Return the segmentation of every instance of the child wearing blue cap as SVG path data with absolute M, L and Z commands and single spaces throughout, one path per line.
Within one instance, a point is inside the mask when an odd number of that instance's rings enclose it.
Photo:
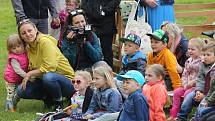
M 141 44 L 141 39 L 138 35 L 134 34 L 128 34 L 126 38 L 120 38 L 119 40 L 123 42 L 124 44 L 125 42 L 124 50 L 125 54 L 122 58 L 122 64 L 121 69 L 119 73 L 120 74 L 125 74 L 127 71 L 132 70 L 137 70 L 143 74 L 143 77 L 145 74 L 146 60 L 146 55 L 142 53 L 139 49 Z
M 119 121 L 149 121 L 149 108 L 148 103 L 146 97 L 142 94 L 141 90 L 141 86 L 143 85 L 145 81 L 143 76 L 139 71 L 133 70 L 131 70 L 129 71 L 123 75 L 118 75 L 117 79 L 123 81 L 123 87 L 124 91 L 128 96 L 123 105 L 123 107 L 119 115 L 118 120 Z

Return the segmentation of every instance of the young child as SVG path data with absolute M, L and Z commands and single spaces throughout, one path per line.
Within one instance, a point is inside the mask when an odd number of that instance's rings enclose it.
M 207 95 L 201 102 L 199 106 L 196 111 L 195 120 L 196 121 L 206 121 L 201 118 L 204 118 L 202 117 L 209 113 L 211 113 L 215 111 L 215 97 L 214 99 L 215 93 L 215 79 L 213 79 L 212 82 L 211 86 Z
M 24 45 L 17 34 L 12 34 L 14 35 L 10 35 L 7 40 L 8 58 L 8 62 L 4 71 L 4 78 L 6 81 L 7 98 L 6 101 L 6 110 L 8 110 L 12 112 L 14 112 L 16 108 L 16 104 L 18 103 L 19 99 L 17 95 L 16 96 L 16 91 L 15 91 L 17 87 L 22 81 L 22 79 L 26 76 L 26 72 L 28 68 L 28 60 L 26 52 L 24 48 Z
M 170 118 L 167 119 L 170 121 L 175 119 L 180 108 L 180 106 L 182 102 L 183 97 L 184 97 L 189 93 L 193 91 L 195 86 L 199 70 L 201 63 L 201 52 L 204 45 L 205 44 L 203 40 L 199 38 L 194 38 L 190 40 L 188 44 L 188 53 L 190 57 L 185 63 L 185 65 L 184 72 L 183 70 L 181 81 L 182 79 L 182 87 L 180 87 L 175 90 L 174 89 L 173 101 L 172 108 L 170 111 Z
M 97 118 L 102 115 L 106 113 L 114 113 L 120 111 L 122 103 L 122 99 L 120 94 L 116 88 L 115 84 L 113 80 L 113 76 L 110 72 L 108 68 L 101 66 L 100 66 L 93 69 L 93 79 L 95 83 L 96 91 L 95 91 L 93 96 L 89 107 L 87 111 L 84 115 L 85 115 L 84 118 L 87 119 L 93 119 Z
M 165 85 L 168 91 L 181 87 L 181 84 L 180 77 L 177 71 L 176 64 L 177 66 L 177 62 L 176 58 L 172 52 L 171 53 L 169 49 L 167 49 L 168 38 L 168 34 L 162 30 L 159 30 L 161 29 L 155 31 L 151 34 L 146 34 L 151 37 L 151 45 L 153 52 L 149 53 L 147 59 L 147 65 L 157 64 L 161 64 L 167 71 L 167 76 L 165 76 Z M 168 79 L 169 78 L 171 79 Z
M 204 46 L 202 50 L 203 52 L 203 62 L 200 66 L 200 68 L 197 79 L 195 90 L 186 95 L 186 97 L 184 97 L 183 104 L 182 102 L 181 108 L 178 114 L 177 115 L 177 120 L 187 121 L 187 115 L 188 117 L 189 112 L 191 112 L 193 104 L 194 105 L 198 105 L 201 101 L 205 95 L 207 95 L 210 88 L 213 88 L 211 84 L 212 84 L 215 77 L 215 65 L 214 67 L 215 59 L 215 42 L 210 42 Z
M 164 78 L 165 72 L 163 66 L 159 64 L 152 64 L 154 65 L 149 65 L 146 70 L 146 76 L 145 74 L 146 83 L 143 87 L 142 91 L 143 93 L 146 97 L 148 101 L 149 105 L 150 113 L 150 117 L 149 121 L 166 121 L 165 113 L 163 109 L 163 108 L 167 101 L 167 91 L 164 84 Z
M 123 81 L 123 87 L 125 91 L 126 94 L 129 95 L 127 99 L 125 101 L 123 105 L 122 111 L 121 111 L 118 119 L 120 120 L 118 121 L 149 121 L 149 109 L 146 97 L 142 94 L 141 90 L 141 86 L 143 85 L 145 81 L 143 76 L 139 71 L 133 70 L 131 70 L 129 71 L 123 75 L 118 75 L 117 79 Z
M 79 0 L 65 0 L 66 8 L 66 9 L 60 11 L 59 14 L 59 19 L 61 20 L 57 21 L 52 21 L 51 24 L 51 28 L 54 29 L 58 29 L 60 26 L 60 34 L 58 43 L 58 47 L 61 47 L 61 43 L 63 36 L 63 32 L 65 31 L 65 27 L 67 16 L 70 14 L 68 13 L 76 9 L 77 8 L 79 8 Z
M 91 101 L 91 99 L 93 95 L 93 90 L 91 88 L 92 78 L 90 73 L 86 71 L 83 71 L 79 70 L 75 72 L 75 76 L 73 80 L 72 79 L 72 83 L 76 91 L 75 93 L 71 98 L 71 105 L 67 108 L 65 110 L 69 116 L 70 115 L 72 116 L 70 117 L 76 118 L 76 116 L 80 116 L 87 111 L 88 108 Z
M 121 74 L 125 74 L 127 71 L 132 70 L 136 70 L 140 71 L 143 75 L 143 76 L 145 75 L 146 59 L 146 55 L 142 53 L 139 49 L 141 44 L 141 38 L 138 36 L 134 34 L 128 34 L 126 38 L 120 38 L 119 40 L 125 43 L 124 50 L 125 54 L 122 58 L 122 67 L 120 72 L 118 73 Z

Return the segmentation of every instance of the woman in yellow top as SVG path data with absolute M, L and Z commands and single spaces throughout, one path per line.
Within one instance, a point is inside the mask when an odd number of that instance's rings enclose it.
M 50 36 L 40 33 L 32 22 L 26 19 L 22 21 L 18 24 L 18 32 L 21 39 L 25 43 L 28 55 L 29 61 L 29 71 L 26 76 L 23 80 L 22 84 L 18 88 L 17 93 L 19 97 L 27 99 L 31 99 L 48 100 L 53 101 L 55 105 L 54 109 L 62 108 L 62 97 L 70 97 L 74 93 L 74 89 L 71 81 L 74 77 L 74 71 L 70 65 L 67 59 L 61 53 L 57 46 L 57 40 Z
M 181 82 L 179 74 L 178 74 L 176 66 L 177 66 L 177 62 L 176 58 L 172 52 L 168 49 L 167 48 L 168 39 L 168 34 L 166 33 L 162 30 L 157 30 L 152 33 L 147 35 L 151 37 L 151 45 L 153 52 L 150 52 L 147 57 L 147 65 L 157 64 L 161 64 L 165 68 L 167 72 L 167 76 L 165 76 L 165 84 L 168 91 L 175 89 L 179 87 L 181 87 Z

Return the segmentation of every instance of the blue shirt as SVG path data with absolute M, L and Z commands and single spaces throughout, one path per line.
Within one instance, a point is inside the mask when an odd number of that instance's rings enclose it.
M 149 121 L 149 108 L 148 103 L 146 98 L 142 93 L 140 89 L 138 89 L 138 90 L 129 95 L 127 99 L 125 101 L 123 105 L 123 108 L 119 117 L 119 121 Z
M 122 102 L 122 98 L 118 90 L 116 89 L 111 88 L 107 88 L 105 89 L 99 90 L 99 89 L 94 92 L 90 105 L 87 111 L 84 115 L 91 114 L 93 114 L 93 118 L 96 118 L 104 114 L 105 113 L 112 113 L 119 112 L 121 110 Z

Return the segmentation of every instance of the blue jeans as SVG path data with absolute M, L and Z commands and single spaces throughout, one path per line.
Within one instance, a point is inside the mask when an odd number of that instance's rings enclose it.
M 41 100 L 47 98 L 45 97 L 50 96 L 52 97 L 54 101 L 61 101 L 62 99 L 62 97 L 71 97 L 75 91 L 73 85 L 72 85 L 70 80 L 63 75 L 62 75 L 55 73 L 51 72 L 47 72 L 49 73 L 44 74 L 42 79 L 38 79 L 33 82 L 28 81 L 25 90 L 22 89 L 21 85 L 19 85 L 17 93 L 19 97 L 26 99 L 37 99 Z
M 182 120 L 187 121 L 188 114 L 191 112 L 192 108 L 194 105 L 198 105 L 199 103 L 200 102 L 196 102 L 194 99 L 195 95 L 196 95 L 195 91 L 193 91 L 188 94 L 186 96 L 183 101 L 182 106 L 181 104 L 181 108 L 178 114 L 177 113 L 177 117 L 181 119 Z
M 206 114 L 210 112 L 215 110 L 215 106 L 209 107 L 205 107 L 202 105 L 200 104 L 206 100 L 203 99 L 198 107 L 196 111 L 195 117 L 195 121 L 200 121 L 201 118 Z

